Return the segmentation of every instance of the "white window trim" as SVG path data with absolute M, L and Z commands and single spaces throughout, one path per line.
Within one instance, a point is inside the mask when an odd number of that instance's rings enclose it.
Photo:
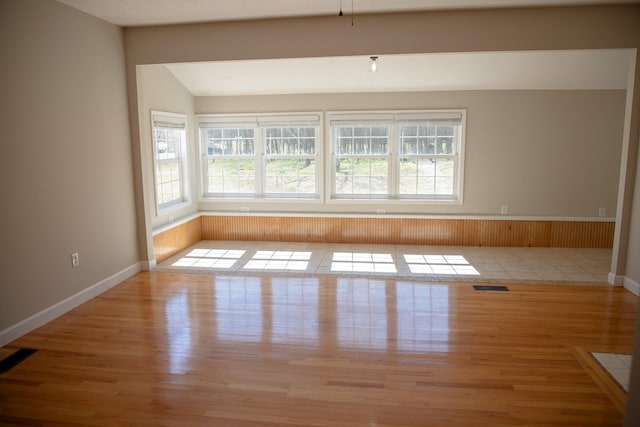
M 464 198 L 465 145 L 467 124 L 466 119 L 466 109 L 458 108 L 454 109 L 410 110 L 370 111 L 330 111 L 326 113 L 325 126 L 325 133 L 328 137 L 326 143 L 325 190 L 324 198 L 328 204 L 388 204 L 431 204 L 462 205 Z M 454 176 L 454 194 L 458 197 L 421 197 L 399 196 L 396 191 L 397 183 L 397 161 L 400 156 L 397 131 L 398 125 L 408 121 L 414 122 L 429 118 L 450 118 L 454 115 L 459 115 L 461 122 L 461 130 L 458 159 Z M 365 195 L 359 196 L 335 197 L 335 177 L 333 169 L 333 164 L 335 157 L 335 150 L 332 132 L 332 122 L 372 124 L 372 122 L 389 123 L 390 120 L 393 124 L 389 132 L 390 147 L 389 152 L 393 159 L 389 165 L 389 194 L 381 197 Z
M 156 217 L 178 210 L 191 205 L 190 190 L 190 186 L 188 156 L 188 142 L 189 128 L 187 115 L 183 113 L 167 112 L 166 111 L 150 110 L 151 128 L 152 159 L 153 175 L 153 195 Z M 163 122 L 173 124 L 184 129 L 184 138 L 181 142 L 180 151 L 180 167 L 181 175 L 180 179 L 181 185 L 181 200 L 176 200 L 163 204 L 158 203 L 157 188 L 157 177 L 156 172 L 158 165 L 158 161 L 156 157 L 156 150 L 157 150 L 154 130 L 157 122 Z
M 259 203 L 270 203 L 276 201 L 292 201 L 308 203 L 323 203 L 324 188 L 321 175 L 324 170 L 324 135 L 323 114 L 319 112 L 297 112 L 295 113 L 257 113 L 235 114 L 206 114 L 196 115 L 199 142 L 198 147 L 201 160 L 201 171 L 200 178 L 201 182 L 200 201 L 249 201 Z M 267 158 L 264 129 L 268 127 L 303 127 L 307 126 L 316 128 L 316 153 L 313 157 L 316 163 L 316 193 L 312 195 L 277 193 L 266 193 L 264 179 Z M 205 141 L 201 134 L 203 130 L 209 128 L 232 128 L 234 127 L 254 128 L 254 135 L 255 149 L 253 158 L 256 166 L 256 180 L 254 193 L 207 193 L 207 161 L 209 157 Z M 243 158 L 248 156 L 238 156 Z

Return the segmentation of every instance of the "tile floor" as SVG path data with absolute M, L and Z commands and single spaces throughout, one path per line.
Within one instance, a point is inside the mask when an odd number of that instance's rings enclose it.
M 629 388 L 630 372 L 631 368 L 632 356 L 627 354 L 605 353 L 599 353 L 593 352 L 592 355 L 615 381 L 628 393 Z
M 611 249 L 475 247 L 396 245 L 336 244 L 277 242 L 232 241 L 202 241 L 157 265 L 157 271 L 239 274 L 323 275 L 362 276 L 396 279 L 412 279 L 436 281 L 547 282 L 558 283 L 605 284 L 610 267 Z

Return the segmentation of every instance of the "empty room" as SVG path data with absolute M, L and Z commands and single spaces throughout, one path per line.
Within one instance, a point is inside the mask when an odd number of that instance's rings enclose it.
M 3 188 L 0 300 L 0 425 L 438 426 L 541 425 L 640 426 L 640 343 L 637 311 L 640 293 L 640 185 L 637 170 L 640 133 L 640 72 L 636 63 L 640 36 L 640 4 L 637 0 L 417 1 L 332 0 L 251 2 L 227 0 L 1 0 L 0 7 L 2 70 Z

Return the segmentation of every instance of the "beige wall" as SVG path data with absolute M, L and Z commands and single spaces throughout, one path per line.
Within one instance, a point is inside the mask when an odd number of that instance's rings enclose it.
M 138 262 L 131 154 L 128 120 L 122 30 L 54 1 L 20 0 L 3 0 L 0 4 L 0 51 L 2 55 L 0 129 L 2 142 L 0 176 L 1 226 L 0 279 L 0 331 L 41 311 Z M 77 251 L 80 256 L 80 267 L 71 269 L 70 254 Z
M 140 128 L 140 150 L 142 154 L 141 165 L 143 171 L 145 208 L 148 223 L 154 228 L 198 211 L 198 182 L 196 148 L 196 142 L 197 134 L 194 129 L 193 123 L 194 113 L 194 98 L 170 72 L 163 65 L 138 66 L 138 89 Z M 158 212 L 155 205 L 153 151 L 151 127 L 151 111 L 158 111 L 185 114 L 187 118 L 187 170 L 188 180 L 191 184 L 188 193 L 189 204 L 176 209 L 165 210 Z
M 272 96 L 196 97 L 196 113 L 249 113 L 264 112 L 463 108 L 467 110 L 464 204 L 392 203 L 296 203 L 295 211 L 321 212 L 375 213 L 377 208 L 385 208 L 388 213 L 488 215 L 498 215 L 502 204 L 509 205 L 509 215 L 547 217 L 584 218 L 598 217 L 600 207 L 606 207 L 607 217 L 615 217 L 625 104 L 625 91 L 486 91 L 406 93 L 288 95 Z M 244 205 L 253 211 L 284 211 L 292 209 L 280 202 L 247 202 L 210 201 L 201 203 L 202 210 L 239 211 Z

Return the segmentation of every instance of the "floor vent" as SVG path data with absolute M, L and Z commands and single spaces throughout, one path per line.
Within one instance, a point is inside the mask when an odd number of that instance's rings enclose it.
M 473 285 L 474 290 L 487 291 L 509 291 L 508 287 L 507 286 L 489 285 Z
M 7 357 L 0 361 L 0 374 L 4 373 L 8 371 L 34 354 L 38 350 L 25 348 L 21 348 Z

